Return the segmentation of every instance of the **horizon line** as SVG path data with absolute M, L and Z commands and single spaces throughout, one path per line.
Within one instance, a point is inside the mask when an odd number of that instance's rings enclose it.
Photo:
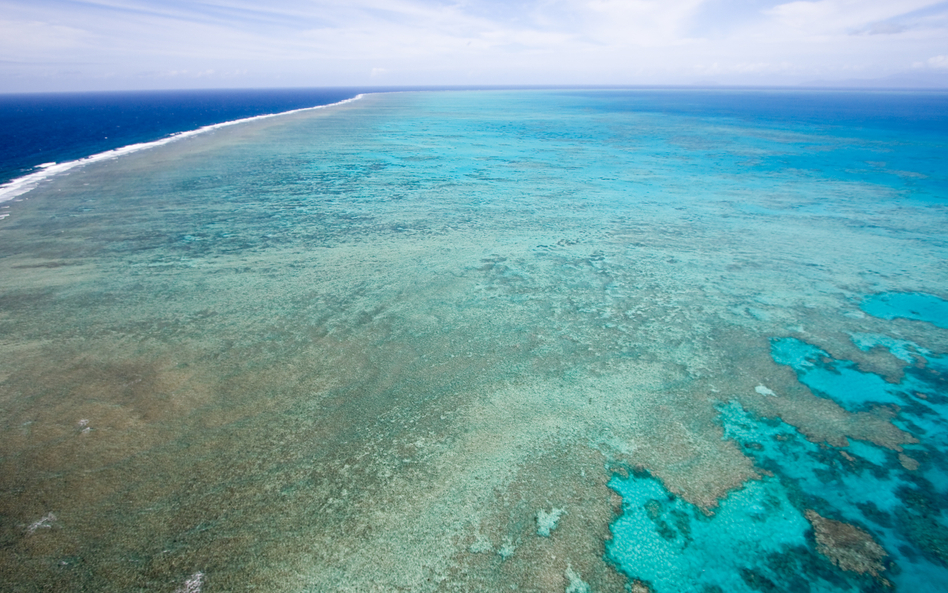
M 131 89 L 31 91 L 0 91 L 0 97 L 35 95 L 54 95 L 160 93 L 215 92 L 297 90 L 349 90 L 367 92 L 496 90 L 532 90 L 583 89 L 587 90 L 602 89 L 657 90 L 664 89 L 707 90 L 808 90 L 831 91 L 893 91 L 948 92 L 948 86 L 872 85 L 803 83 L 799 84 L 721 84 L 711 82 L 689 84 L 493 84 L 403 85 L 326 85 L 302 86 L 222 87 Z

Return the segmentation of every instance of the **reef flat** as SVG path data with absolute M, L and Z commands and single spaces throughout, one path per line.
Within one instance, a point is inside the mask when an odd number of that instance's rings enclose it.
M 5 590 L 188 591 L 695 591 L 942 591 L 948 588 L 948 318 L 945 97 L 932 108 L 937 125 L 917 129 L 918 98 L 910 95 L 743 91 L 482 91 L 375 94 L 347 104 L 223 128 L 55 176 L 6 208 L 0 227 L 0 579 Z

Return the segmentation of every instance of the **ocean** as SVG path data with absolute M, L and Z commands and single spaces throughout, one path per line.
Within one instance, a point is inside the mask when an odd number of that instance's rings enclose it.
M 167 136 L 233 120 L 333 103 L 355 96 L 360 91 L 346 88 L 324 89 L 224 90 L 146 92 L 66 93 L 0 95 L 0 184 L 21 176 L 43 163 L 70 161 L 130 145 L 158 140 Z
M 0 356 L 0 584 L 10 591 L 534 591 L 659 593 L 945 591 L 948 578 L 948 94 L 938 92 L 729 89 L 529 89 L 380 92 L 337 90 L 21 97 L 0 100 L 0 162 Z

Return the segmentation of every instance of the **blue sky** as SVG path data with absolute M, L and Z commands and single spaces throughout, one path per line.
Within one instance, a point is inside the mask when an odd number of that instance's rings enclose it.
M 265 3 L 240 0 L 179 1 L 125 0 L 0 0 L 0 92 L 134 89 L 386 85 L 595 84 L 700 84 L 793 85 L 818 81 L 886 80 L 894 84 L 948 86 L 948 1 L 912 0 L 544 0 L 518 2 L 491 0 L 269 0 Z

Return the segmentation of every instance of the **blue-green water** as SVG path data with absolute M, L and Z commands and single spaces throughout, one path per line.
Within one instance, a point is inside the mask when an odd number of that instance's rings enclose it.
M 0 216 L 0 476 L 0 583 L 13 591 L 655 591 L 942 591 L 948 589 L 948 334 L 945 329 L 948 97 L 939 94 L 589 90 L 395 93 L 370 95 L 352 103 L 224 128 L 55 176 L 0 210 Z
M 908 293 L 879 293 L 869 296 L 862 304 L 862 309 L 871 315 L 885 319 L 901 318 L 926 321 L 944 329 L 948 329 L 948 303 L 940 298 L 928 294 Z

